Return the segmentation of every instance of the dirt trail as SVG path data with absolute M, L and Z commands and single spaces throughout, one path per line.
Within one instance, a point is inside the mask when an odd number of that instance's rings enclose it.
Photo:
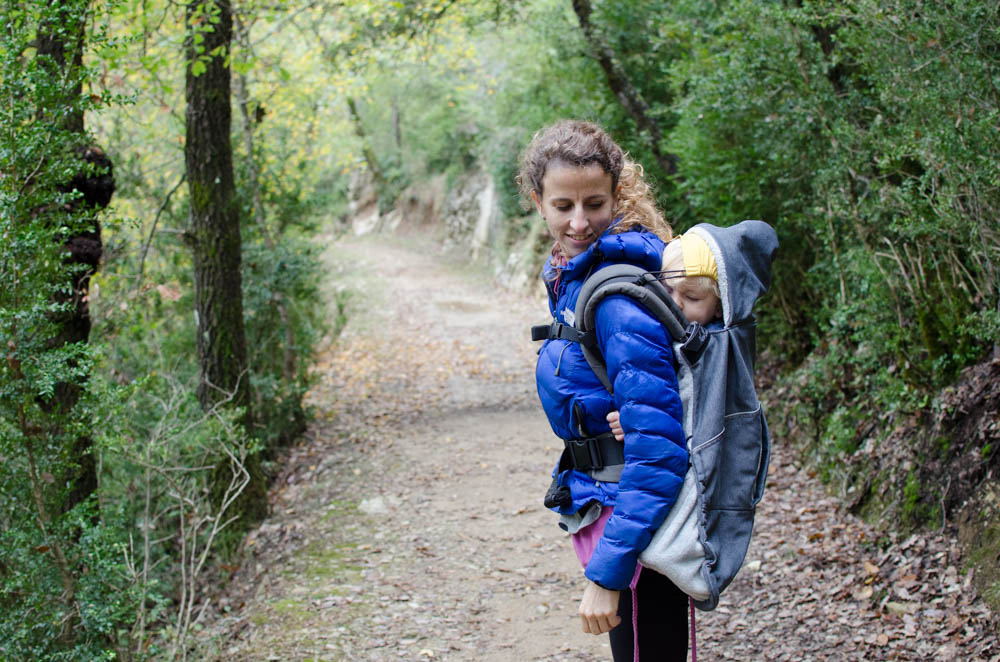
M 493 287 L 488 276 L 448 261 L 421 239 L 343 238 L 329 250 L 330 287 L 344 291 L 349 319 L 338 341 L 321 355 L 310 400 L 318 415 L 304 442 L 288 453 L 272 493 L 273 514 L 248 541 L 246 558 L 203 635 L 204 659 L 372 661 L 411 660 L 507 662 L 611 659 L 606 638 L 582 634 L 575 609 L 585 583 L 568 541 L 541 504 L 557 445 L 537 404 L 533 386 L 534 347 L 528 339 L 528 326 L 547 320 L 546 304 Z M 714 613 L 698 613 L 698 654 L 701 660 L 1000 660 L 995 623 L 961 573 L 955 547 L 943 535 L 875 545 L 880 536 L 840 510 L 809 477 L 792 465 L 776 439 L 775 457 L 748 562 Z

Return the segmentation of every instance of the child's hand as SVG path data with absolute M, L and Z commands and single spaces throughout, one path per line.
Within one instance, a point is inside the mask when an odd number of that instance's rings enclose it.
M 620 416 L 618 410 L 609 412 L 606 418 L 610 425 L 611 431 L 617 441 L 624 442 L 624 432 L 620 422 Z

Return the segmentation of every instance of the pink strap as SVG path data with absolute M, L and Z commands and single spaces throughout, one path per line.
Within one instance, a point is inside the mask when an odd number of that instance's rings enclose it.
M 689 597 L 689 614 L 690 628 L 691 662 L 697 662 L 696 651 L 696 638 L 695 615 L 695 608 L 693 598 Z
M 634 649 L 633 662 L 639 662 L 638 624 L 638 606 L 637 591 L 638 575 L 642 570 L 641 564 L 638 564 L 638 568 L 636 576 L 633 580 L 632 592 L 632 622 Z

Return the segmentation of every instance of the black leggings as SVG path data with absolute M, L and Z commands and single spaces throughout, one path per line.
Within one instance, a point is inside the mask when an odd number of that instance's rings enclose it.
M 648 568 L 643 568 L 636 587 L 638 603 L 638 623 L 639 662 L 682 662 L 687 659 L 688 637 L 688 597 L 666 577 Z M 634 647 L 632 613 L 632 590 L 621 591 L 618 614 L 623 621 L 608 633 L 614 662 L 633 662 Z

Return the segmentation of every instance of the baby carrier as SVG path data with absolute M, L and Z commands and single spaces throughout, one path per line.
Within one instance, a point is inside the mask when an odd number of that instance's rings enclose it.
M 585 358 L 608 390 L 613 391 L 593 328 L 598 304 L 609 295 L 632 296 L 663 323 L 672 336 L 690 465 L 678 498 L 639 561 L 664 575 L 692 597 L 697 608 L 710 611 L 717 606 L 720 594 L 739 571 L 748 549 L 756 507 L 764 492 L 770 449 L 766 421 L 754 389 L 755 323 L 751 308 L 769 286 L 771 263 L 778 246 L 775 231 L 762 221 L 744 221 L 727 229 L 701 223 L 690 230 L 706 241 L 716 261 L 723 316 L 721 325 L 688 324 L 659 280 L 663 275 L 626 264 L 611 265 L 594 272 L 583 285 L 575 309 L 575 329 L 558 323 L 533 329 L 533 338 L 559 337 L 579 342 Z M 607 466 L 619 460 L 605 461 L 605 475 L 617 468 Z M 568 444 L 566 456 L 575 454 Z

